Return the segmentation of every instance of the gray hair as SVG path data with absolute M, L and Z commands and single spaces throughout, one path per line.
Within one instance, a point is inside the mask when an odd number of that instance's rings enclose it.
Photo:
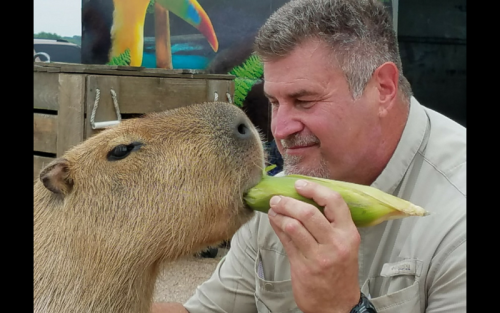
M 283 57 L 292 52 L 294 48 L 309 39 L 319 39 L 329 46 L 338 65 L 344 73 L 354 99 L 360 96 L 375 70 L 385 62 L 393 62 L 399 70 L 399 88 L 408 102 L 412 94 L 411 86 L 403 74 L 397 39 L 392 22 L 392 17 L 384 6 L 381 0 L 291 0 L 272 14 L 257 34 L 254 48 L 257 55 L 264 61 Z

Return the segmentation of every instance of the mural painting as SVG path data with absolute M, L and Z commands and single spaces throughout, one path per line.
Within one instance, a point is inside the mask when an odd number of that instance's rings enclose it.
M 231 74 L 235 76 L 235 90 L 233 103 L 246 111 L 252 121 L 261 131 L 267 143 L 272 143 L 273 138 L 269 128 L 270 113 L 267 100 L 264 95 L 262 81 L 263 69 L 259 59 L 252 55 L 253 38 L 260 27 L 272 13 L 289 0 L 106 0 L 82 0 L 82 64 L 101 64 L 135 66 L 150 68 L 183 69 L 201 70 L 214 74 Z M 397 0 L 381 0 L 392 14 L 393 18 L 397 17 Z

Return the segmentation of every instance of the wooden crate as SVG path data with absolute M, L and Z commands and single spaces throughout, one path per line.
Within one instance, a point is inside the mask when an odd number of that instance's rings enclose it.
M 37 179 L 41 168 L 73 146 L 100 131 L 92 129 L 90 121 L 97 94 L 99 93 L 98 105 L 94 119 L 96 123 L 106 121 L 117 120 L 111 90 L 115 92 L 122 120 L 146 113 L 181 107 L 192 103 L 219 100 L 230 102 L 234 94 L 234 75 L 208 74 L 195 70 L 172 70 L 117 66 L 34 62 L 34 179 Z

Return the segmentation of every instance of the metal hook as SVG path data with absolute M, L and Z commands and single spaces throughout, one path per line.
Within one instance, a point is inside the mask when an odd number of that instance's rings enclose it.
M 37 57 L 42 56 L 44 56 L 47 60 L 48 61 L 43 61 L 39 60 L 42 62 L 50 62 L 50 58 L 49 54 L 48 54 L 44 52 L 39 52 L 34 54 L 34 61 L 36 61 Z
M 112 88 L 110 91 L 112 97 L 117 117 L 117 120 L 106 121 L 94 123 L 95 114 L 98 106 L 98 103 L 100 99 L 100 90 L 96 88 L 96 98 L 90 119 L 90 124 L 91 122 L 92 129 L 100 129 L 115 125 L 121 122 L 121 116 L 117 100 L 116 93 Z

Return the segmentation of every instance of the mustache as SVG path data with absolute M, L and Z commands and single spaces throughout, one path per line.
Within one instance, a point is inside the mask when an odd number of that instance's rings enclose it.
M 314 135 L 310 134 L 311 135 L 306 135 L 294 134 L 285 139 L 280 140 L 282 147 L 286 149 L 287 148 L 297 146 L 302 146 L 320 143 L 319 139 Z

